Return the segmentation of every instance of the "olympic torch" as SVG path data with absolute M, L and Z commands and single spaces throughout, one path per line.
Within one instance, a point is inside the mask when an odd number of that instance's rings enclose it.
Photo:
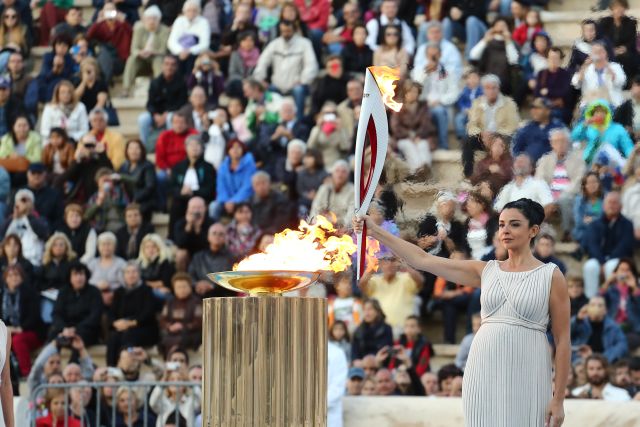
M 385 105 L 396 112 L 401 110 L 402 104 L 392 100 L 395 95 L 394 85 L 400 78 L 400 70 L 384 66 L 371 66 L 366 69 L 363 96 L 358 124 L 355 151 L 355 185 L 354 198 L 355 214 L 366 214 L 383 170 L 388 144 L 388 126 Z M 367 231 L 365 223 L 362 233 L 357 233 L 357 277 L 359 280 L 365 267 Z M 365 135 L 369 139 L 371 158 L 368 170 L 364 170 L 363 166 L 365 162 Z

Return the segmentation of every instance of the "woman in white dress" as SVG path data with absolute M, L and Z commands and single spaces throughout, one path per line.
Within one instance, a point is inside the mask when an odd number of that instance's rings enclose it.
M 492 261 L 488 262 L 455 260 L 433 256 L 414 245 L 388 233 L 367 217 L 356 217 L 353 221 L 355 231 L 361 230 L 365 219 L 369 235 L 392 250 L 414 268 L 430 272 L 449 281 L 482 288 L 481 326 L 473 341 L 465 371 L 462 396 L 466 427 L 524 427 L 561 426 L 564 420 L 563 401 L 570 365 L 570 305 L 566 282 L 563 275 L 554 264 L 543 264 L 532 255 L 531 242 L 539 232 L 544 216 L 543 206 L 529 199 L 520 199 L 505 205 L 499 217 L 499 239 L 508 252 L 508 257 L 504 262 Z M 546 337 L 546 332 L 550 319 L 555 345 L 554 364 Z M 552 394 L 552 376 L 555 383 L 553 388 L 562 392 Z M 554 365 L 555 375 L 551 374 Z
M 0 320 L 0 365 L 2 369 L 0 376 L 0 407 L 1 411 L 0 422 L 0 427 L 14 427 L 13 396 L 13 391 L 10 374 L 10 368 L 9 357 L 11 350 L 11 340 L 6 326 L 4 322 Z

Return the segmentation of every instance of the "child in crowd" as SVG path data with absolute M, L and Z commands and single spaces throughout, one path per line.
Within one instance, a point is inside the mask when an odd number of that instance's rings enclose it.
M 457 138 L 460 140 L 464 139 L 466 132 L 466 127 L 468 120 L 468 113 L 474 100 L 483 94 L 482 88 L 480 85 L 480 75 L 477 69 L 471 69 L 464 74 L 465 84 L 459 97 L 455 104 L 458 111 L 455 116 L 454 121 L 454 125 Z
M 251 132 L 249 131 L 244 113 L 244 107 L 241 98 L 230 98 L 227 107 L 227 112 L 228 110 L 230 120 L 232 124 L 233 130 L 235 132 L 238 139 L 245 143 L 251 139 Z
M 362 318 L 362 302 L 357 298 L 353 296 L 353 289 L 352 282 L 353 272 L 349 269 L 338 274 L 336 280 L 335 286 L 336 296 L 329 299 L 328 304 L 328 313 L 329 325 L 332 326 L 336 321 L 340 321 L 344 323 L 347 329 L 347 335 L 353 332 L 360 323 Z
M 531 53 L 531 42 L 536 34 L 543 29 L 543 24 L 542 24 L 539 11 L 535 9 L 531 9 L 526 13 L 525 22 L 521 23 L 513 32 L 513 39 L 521 49 L 521 53 L 524 55 Z
M 347 360 L 351 360 L 351 348 L 350 335 L 345 322 L 341 320 L 336 320 L 330 328 L 329 333 L 329 339 L 341 348 L 345 353 Z
M 584 282 L 582 277 L 576 276 L 568 276 L 567 279 L 568 292 L 570 297 L 571 311 L 571 316 L 575 316 L 584 305 L 588 304 L 589 300 L 584 293 Z

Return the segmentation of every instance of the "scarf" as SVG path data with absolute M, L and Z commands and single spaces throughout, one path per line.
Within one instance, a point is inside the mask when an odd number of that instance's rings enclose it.
M 18 288 L 15 293 L 11 294 L 8 290 L 3 293 L 2 304 L 2 310 L 4 319 L 6 323 L 12 326 L 20 326 L 20 291 Z
M 238 49 L 237 51 L 241 58 L 243 63 L 246 68 L 252 68 L 256 67 L 260 54 L 259 48 L 254 48 L 248 51 Z

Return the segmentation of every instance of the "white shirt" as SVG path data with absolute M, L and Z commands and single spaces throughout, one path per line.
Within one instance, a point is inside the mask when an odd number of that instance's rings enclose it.
M 189 21 L 185 16 L 179 16 L 173 23 L 167 44 L 171 54 L 178 55 L 185 49 L 180 43 L 181 37 L 187 34 L 196 36 L 198 40 L 196 44 L 188 49 L 191 54 L 197 55 L 208 49 L 210 44 L 211 32 L 207 19 L 201 16 L 194 17 L 193 21 Z
M 395 18 L 393 22 L 394 25 L 400 25 L 402 28 L 402 40 L 404 49 L 411 55 L 413 55 L 415 48 L 415 40 L 410 28 L 406 22 L 397 18 Z M 365 43 L 374 51 L 378 48 L 378 33 L 380 29 L 377 19 L 371 19 L 366 25 L 368 35 Z M 385 15 L 380 15 L 380 23 L 383 27 L 389 25 L 390 21 Z
M 328 399 L 327 410 L 328 408 L 327 421 L 327 427 L 343 427 L 342 412 L 342 398 L 344 397 L 347 377 L 348 373 L 348 366 L 345 354 L 343 350 L 333 342 L 329 341 L 327 346 L 328 352 L 328 376 L 327 380 L 328 390 L 327 397 Z
M 629 393 L 625 390 L 607 383 L 603 389 L 602 396 L 604 401 L 627 401 L 631 400 Z M 584 385 L 573 389 L 572 394 L 575 397 L 579 396 L 584 390 L 588 390 L 590 386 L 588 383 Z
M 189 167 L 186 172 L 184 177 L 183 186 L 185 186 L 191 189 L 194 192 L 200 189 L 199 184 L 197 173 L 193 167 Z
M 463 72 L 462 58 L 459 50 L 453 43 L 443 38 L 440 43 L 441 55 L 440 62 L 448 73 L 453 74 L 458 81 L 461 77 Z M 426 49 L 429 42 L 428 42 L 418 47 L 414 60 L 414 70 L 422 70 L 427 66 L 429 62 L 426 56 Z
M 595 64 L 591 64 L 586 68 L 583 79 L 580 81 L 580 71 L 576 72 L 572 78 L 571 83 L 576 89 L 580 89 L 583 95 L 593 91 L 604 90 L 608 93 L 610 100 L 614 107 L 619 106 L 624 100 L 623 89 L 626 82 L 626 76 L 621 66 L 617 63 L 613 62 L 609 62 L 609 66 L 613 73 L 613 78 L 606 69 L 601 72 L 596 71 Z
M 545 206 L 553 202 L 553 197 L 549 186 L 545 181 L 529 176 L 524 180 L 520 186 L 517 185 L 515 180 L 513 180 L 506 185 L 499 194 L 495 202 L 495 210 L 500 211 L 508 203 L 523 198 L 528 198 L 539 203 L 543 206 Z
M 506 58 L 509 64 L 512 65 L 517 65 L 518 63 L 519 55 L 516 47 L 513 41 L 509 41 L 505 43 Z M 469 52 L 469 59 L 477 61 L 481 59 L 483 53 L 487 46 L 487 42 L 482 38 Z M 501 39 L 497 36 L 493 38 L 499 40 Z

